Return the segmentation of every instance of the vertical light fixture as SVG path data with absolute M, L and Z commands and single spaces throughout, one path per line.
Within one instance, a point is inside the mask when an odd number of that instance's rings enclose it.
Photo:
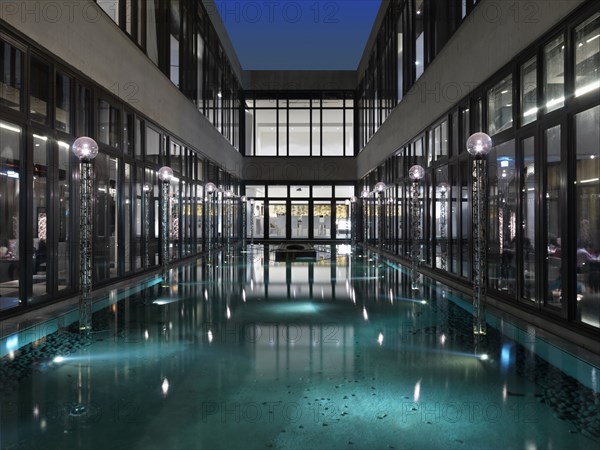
M 417 270 L 417 266 L 420 258 L 420 251 L 421 229 L 420 225 L 419 184 L 421 180 L 425 175 L 425 171 L 423 167 L 419 165 L 413 165 L 409 170 L 409 177 L 412 182 L 411 209 L 411 225 L 412 237 L 411 256 L 412 266 L 411 271 L 412 289 L 415 290 L 419 289 L 419 278 Z
M 472 135 L 467 141 L 467 151 L 473 158 L 473 170 L 472 199 L 473 204 L 472 217 L 472 226 L 474 246 L 473 276 L 474 288 L 473 310 L 474 314 L 474 335 L 486 335 L 486 327 L 484 306 L 486 290 L 486 248 L 487 244 L 486 233 L 487 224 L 486 209 L 486 157 L 492 147 L 492 140 L 487 134 L 479 132 Z
M 255 201 L 254 199 L 250 199 L 249 204 L 250 202 L 250 227 L 251 247 L 255 246 L 254 245 L 254 209 Z
M 207 204 L 207 246 L 209 253 L 212 247 L 212 236 L 213 232 L 212 228 L 213 216 L 213 211 L 212 207 L 213 199 L 213 194 L 216 192 L 217 188 L 215 184 L 211 182 L 205 183 L 205 189 Z
M 351 204 L 351 208 L 350 212 L 351 218 L 350 224 L 351 228 L 350 233 L 351 231 L 351 242 L 353 245 L 356 244 L 357 233 L 356 226 L 356 208 L 357 200 L 358 200 L 356 196 L 352 196 L 350 200 Z
M 224 191 L 225 200 L 224 202 L 226 210 L 226 244 L 228 248 L 230 244 L 230 240 L 231 228 L 233 221 L 232 222 L 233 204 L 233 191 L 229 190 Z
M 241 228 L 242 244 L 242 248 L 243 250 L 245 246 L 246 232 L 247 228 L 246 219 L 247 197 L 242 195 L 241 200 Z
M 170 233 L 169 226 L 170 188 L 170 182 L 173 175 L 173 170 L 167 166 L 163 166 L 158 171 L 158 176 L 161 181 L 161 194 L 162 198 L 161 219 L 161 228 L 162 232 L 161 247 L 161 257 L 163 277 L 163 286 L 168 286 L 169 284 L 168 276 L 169 254 L 169 237 Z
M 374 188 L 377 204 L 377 211 L 376 218 L 377 216 L 378 234 L 378 249 L 381 254 L 383 249 L 384 233 L 384 222 L 383 211 L 384 199 L 383 199 L 386 186 L 384 182 L 377 182 Z
M 92 250 L 93 204 L 92 200 L 93 192 L 93 172 L 92 163 L 98 152 L 98 145 L 94 140 L 88 137 L 80 137 L 73 142 L 72 150 L 80 162 L 80 203 L 81 207 L 80 214 L 80 287 L 79 308 L 80 320 L 79 327 L 82 334 L 89 336 L 92 326 L 92 301 L 91 297 L 93 268 L 92 267 Z
M 363 230 L 363 240 L 364 244 L 368 244 L 368 238 L 369 236 L 367 224 L 368 216 L 368 196 L 370 195 L 370 191 L 365 187 L 361 193 L 362 202 Z
M 440 268 L 443 270 L 447 270 L 447 250 L 448 246 L 447 239 L 447 194 L 449 189 L 449 185 L 445 182 L 439 183 L 440 201 L 440 215 L 439 219 L 440 229 L 441 252 L 440 253 Z
M 145 241 L 144 248 L 144 267 L 149 267 L 150 265 L 149 247 L 148 242 L 149 242 L 150 226 L 150 213 L 152 192 L 153 188 L 151 184 L 146 182 L 143 186 L 144 216 L 144 237 Z
M 345 203 L 346 211 L 346 231 L 349 226 L 350 226 L 351 218 L 351 201 L 350 199 L 346 199 L 344 203 Z M 346 240 L 350 242 L 351 242 L 351 236 L 346 233 Z M 339 234 L 339 229 L 338 232 Z

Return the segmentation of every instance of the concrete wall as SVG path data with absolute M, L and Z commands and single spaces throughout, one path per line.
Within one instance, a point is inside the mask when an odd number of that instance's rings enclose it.
M 585 1 L 580 0 L 482 0 L 417 82 L 390 115 L 357 158 L 357 174 L 359 178 L 384 161 L 396 150 L 405 144 L 460 101 L 465 96 L 499 70 L 518 54 Z
M 223 167 L 241 167 L 242 157 L 196 108 L 145 55 L 92 0 L 64 1 L 25 0 L 16 2 L 0 2 L 0 18 L 62 60 L 119 97 L 132 107 Z
M 353 181 L 356 173 L 356 159 L 351 157 L 322 157 L 318 158 L 304 157 L 245 157 L 242 173 L 243 178 L 249 182 L 267 182 L 271 180 L 279 182 L 293 182 L 297 181 L 330 183 L 340 181 Z
M 356 74 L 356 71 L 259 71 L 244 71 L 243 88 L 247 90 L 355 90 L 358 82 Z

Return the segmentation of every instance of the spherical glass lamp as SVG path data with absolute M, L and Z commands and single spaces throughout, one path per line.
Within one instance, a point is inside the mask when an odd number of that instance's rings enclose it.
M 98 145 L 94 139 L 87 137 L 78 137 L 74 142 L 72 146 L 72 150 L 79 160 L 83 162 L 88 162 L 94 159 L 97 155 L 99 150 Z
M 149 183 L 144 183 L 143 187 L 143 191 L 146 192 L 150 192 L 152 189 L 152 185 Z
M 386 187 L 385 183 L 381 182 L 377 182 L 374 188 L 376 192 L 381 193 L 386 189 Z
M 449 185 L 445 182 L 441 182 L 439 185 L 439 187 L 440 193 L 444 194 L 448 192 L 449 188 Z
M 173 171 L 170 167 L 166 166 L 162 166 L 158 171 L 158 176 L 161 181 L 166 182 L 170 182 L 170 181 L 173 176 Z
M 205 184 L 205 190 L 207 194 L 211 194 L 215 192 L 217 189 L 216 185 L 214 183 L 210 182 L 209 182 Z
M 365 198 L 368 197 L 370 192 L 369 191 L 366 187 L 361 193 L 361 197 Z
M 246 196 L 242 196 L 241 199 L 242 202 L 246 202 L 247 201 L 247 197 Z
M 424 176 L 425 175 L 425 171 L 423 167 L 419 165 L 413 165 L 409 170 L 409 178 L 414 182 L 420 181 Z
M 353 203 L 357 202 L 358 198 L 356 196 L 352 196 L 351 198 L 351 202 Z
M 479 132 L 470 136 L 467 141 L 467 150 L 470 155 L 476 158 L 484 158 L 488 154 L 492 147 L 492 141 L 489 135 Z

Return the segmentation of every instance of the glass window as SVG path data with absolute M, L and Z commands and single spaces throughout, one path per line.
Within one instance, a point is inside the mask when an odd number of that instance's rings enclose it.
M 537 302 L 536 287 L 536 270 L 535 259 L 536 248 L 535 244 L 536 224 L 536 212 L 538 193 L 536 180 L 535 163 L 536 150 L 535 147 L 535 139 L 531 137 L 522 141 L 522 155 L 520 163 L 522 189 L 521 194 L 522 240 L 521 263 L 522 261 L 521 282 L 523 288 L 521 297 L 532 302 Z
M 314 238 L 316 239 L 331 238 L 331 204 L 328 202 L 323 202 L 315 201 L 313 205 L 313 228 Z
M 116 208 L 118 187 L 118 160 L 100 152 L 94 161 L 94 179 L 95 196 L 93 253 L 94 263 L 94 283 L 116 277 L 118 272 L 117 244 L 118 216 Z
M 59 226 L 58 233 L 58 251 L 54 260 L 58 265 L 58 291 L 72 287 L 71 273 L 72 235 L 71 191 L 72 155 L 71 147 L 67 142 L 58 141 L 58 201 L 59 203 L 57 209 L 59 216 L 58 222 Z
M 20 50 L 5 42 L 0 41 L 0 105 L 16 110 L 20 110 L 22 101 L 22 82 L 23 54 Z
M 404 89 L 403 84 L 404 76 L 403 78 L 404 62 L 403 60 L 404 54 L 403 48 L 404 44 L 404 13 L 401 13 L 398 19 L 397 26 L 397 100 L 399 103 L 402 99 L 404 94 L 403 89 Z
M 277 148 L 276 117 L 277 110 L 266 109 L 264 110 L 255 110 L 256 118 L 256 147 L 255 156 L 277 156 Z
M 91 129 L 91 94 L 90 89 L 80 85 L 78 85 L 78 93 L 76 114 L 77 132 L 80 135 L 89 136 Z
M 278 112 L 278 155 L 282 156 L 286 156 L 288 151 L 287 138 L 287 127 L 288 123 L 287 116 L 287 109 L 280 110 Z
M 170 28 L 170 34 L 169 38 L 170 46 L 170 79 L 178 88 L 180 84 L 180 45 L 181 23 L 180 4 L 179 0 L 170 0 L 170 14 L 169 18 Z
M 328 198 L 332 197 L 332 187 L 330 186 L 313 186 L 313 195 L 311 195 L 315 198 Z
M 350 198 L 355 195 L 354 194 L 354 186 L 335 186 L 335 197 L 338 198 Z
M 288 195 L 287 190 L 287 186 L 268 186 L 268 194 L 270 198 L 277 197 L 287 197 Z
M 460 163 L 460 197 L 461 243 L 461 253 L 460 272 L 462 277 L 469 279 L 471 278 L 471 263 L 472 254 L 469 247 L 469 243 L 471 240 L 470 232 L 471 228 L 471 220 L 472 206 L 470 203 L 470 195 L 469 182 L 472 172 L 472 167 L 470 159 L 463 159 Z
M 159 164 L 161 163 L 160 140 L 160 134 L 152 128 L 146 127 L 146 132 L 145 153 L 147 161 L 152 162 Z
M 47 246 L 48 234 L 48 216 L 49 204 L 48 163 L 49 144 L 47 136 L 42 136 L 33 134 L 33 179 L 32 194 L 33 200 L 32 204 L 33 230 L 33 239 L 34 257 L 33 262 L 34 267 L 32 273 L 33 297 L 40 297 L 48 294 L 48 284 L 47 280 L 48 266 L 48 250 Z
M 513 124 L 512 89 L 512 74 L 488 91 L 488 131 L 490 135 L 493 135 L 510 128 Z
M 321 152 L 321 110 L 317 109 L 313 109 L 311 112 L 312 116 L 312 149 L 311 156 L 320 156 Z
M 62 73 L 58 72 L 56 74 L 56 88 L 55 111 L 55 125 L 57 130 L 67 133 L 71 133 L 71 88 L 72 82 L 71 78 Z
M 265 186 L 258 186 L 252 185 L 254 186 L 246 186 L 246 196 L 249 198 L 255 198 L 253 197 L 261 198 L 265 197 Z
M 424 0 L 415 0 L 415 34 L 416 56 L 415 60 L 416 80 L 423 74 L 425 62 L 424 58 L 425 54 L 425 21 Z
M 351 207 L 349 199 L 344 201 L 336 201 L 336 239 L 346 239 L 350 238 L 351 225 L 350 214 L 350 209 Z
M 344 149 L 343 145 L 344 141 L 344 133 L 343 122 L 344 118 L 342 109 L 333 109 L 325 110 L 325 108 L 322 112 L 323 121 L 322 134 L 323 141 L 322 156 L 344 156 Z
M 506 293 L 512 296 L 516 294 L 516 259 L 517 207 L 517 189 L 515 167 L 515 141 L 512 140 L 494 147 L 491 151 L 488 158 L 489 164 L 489 211 L 488 266 L 489 284 L 492 288 Z
M 18 280 L 20 272 L 19 251 L 19 242 L 20 196 L 19 182 L 20 172 L 21 128 L 10 123 L 0 121 L 0 146 L 3 150 L 0 154 L 0 181 L 0 190 L 3 194 L 0 198 L 0 287 L 0 293 L 2 297 L 0 304 L 0 310 L 12 308 L 19 305 L 19 283 L 6 283 L 6 282 Z
M 116 148 L 120 148 L 119 136 L 120 126 L 120 111 L 114 106 L 103 100 L 99 100 L 98 109 L 98 133 L 99 141 Z
M 135 126 L 135 121 L 133 113 L 124 113 L 123 132 L 123 136 L 124 142 L 123 144 L 124 152 L 129 155 L 133 155 L 134 146 Z
M 562 107 L 564 104 L 564 56 L 565 52 L 564 41 L 564 37 L 561 35 L 544 47 L 544 91 L 546 112 L 550 112 Z
M 146 35 L 146 54 L 157 66 L 159 61 L 158 54 L 158 45 L 157 22 L 157 17 L 161 17 L 161 12 L 159 2 L 158 0 L 147 0 Z
M 310 190 L 309 186 L 296 186 L 292 185 L 291 187 L 290 185 L 290 197 L 302 198 L 306 198 L 310 197 Z
M 122 191 L 122 216 L 124 231 L 123 235 L 124 247 L 124 271 L 129 272 L 132 268 L 131 264 L 133 255 L 131 242 L 132 220 L 132 207 L 131 190 L 133 186 L 132 183 L 132 169 L 130 164 L 124 164 L 124 188 Z
M 598 209 L 600 194 L 600 105 L 575 115 L 576 150 L 577 160 L 576 170 L 577 246 L 576 254 L 577 272 L 577 312 L 579 320 L 596 327 L 600 327 L 600 316 L 598 305 L 600 298 L 600 213 Z
M 301 109 L 297 110 L 289 110 L 289 156 L 310 156 L 310 110 L 306 109 L 304 110 Z
M 598 69 L 600 66 L 600 13 L 596 13 L 589 19 L 575 29 L 575 96 L 577 97 L 600 89 L 600 74 Z
M 545 305 L 555 308 L 562 308 L 562 264 L 561 237 L 562 233 L 561 212 L 561 158 L 561 126 L 556 126 L 545 131 L 546 156 L 545 167 L 546 172 L 545 183 L 546 202 L 545 207 L 546 215 L 545 234 L 547 245 L 547 257 L 545 261 L 545 269 L 547 281 Z
M 30 101 L 29 110 L 31 119 L 35 122 L 46 124 L 48 119 L 49 107 L 49 76 L 50 70 L 49 65 L 35 57 L 31 57 L 30 80 Z
M 286 203 L 283 201 L 269 201 L 269 229 L 268 238 L 286 238 Z
M 309 238 L 309 218 L 308 216 L 309 212 L 308 201 L 293 201 L 291 205 L 291 216 L 292 238 Z
M 354 125 L 353 121 L 354 115 L 354 111 L 347 109 L 345 111 L 345 156 L 354 156 Z
M 521 124 L 525 125 L 536 120 L 538 111 L 537 102 L 537 58 L 535 56 L 522 65 L 520 71 L 521 75 L 521 104 L 522 120 Z

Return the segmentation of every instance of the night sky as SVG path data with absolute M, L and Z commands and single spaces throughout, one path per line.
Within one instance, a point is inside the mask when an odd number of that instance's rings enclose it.
M 281 0 L 266 1 L 238 0 L 214 0 L 244 70 L 356 70 L 382 0 L 297 0 L 293 1 Z

